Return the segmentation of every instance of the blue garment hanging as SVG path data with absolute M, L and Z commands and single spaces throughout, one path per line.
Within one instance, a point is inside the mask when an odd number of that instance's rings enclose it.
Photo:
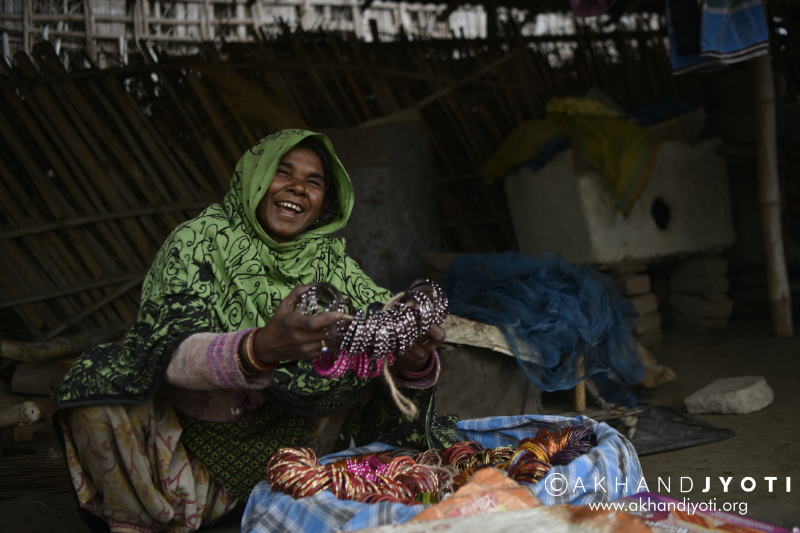
M 684 55 L 679 54 L 674 24 L 681 21 L 672 21 L 670 0 L 666 0 L 667 12 L 669 23 L 669 48 L 671 64 L 675 75 L 693 71 L 708 71 L 722 68 L 730 64 L 746 60 L 769 52 L 769 31 L 761 0 L 703 0 L 701 5 L 700 50 L 698 54 Z

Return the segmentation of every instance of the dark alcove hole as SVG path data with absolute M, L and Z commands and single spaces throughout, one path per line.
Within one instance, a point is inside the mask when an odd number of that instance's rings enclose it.
M 662 230 L 666 230 L 671 218 L 671 212 L 667 203 L 659 197 L 654 200 L 651 207 L 651 215 L 658 228 Z

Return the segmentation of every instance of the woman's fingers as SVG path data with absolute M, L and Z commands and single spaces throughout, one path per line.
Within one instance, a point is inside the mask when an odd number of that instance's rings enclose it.
M 342 313 L 338 312 L 328 312 L 317 315 L 305 317 L 304 326 L 307 331 L 324 331 L 328 326 L 335 325 L 338 321 L 342 319 Z
M 280 306 L 286 305 L 293 313 L 302 298 L 302 295 L 311 287 L 310 283 L 305 285 L 299 285 L 294 288 L 281 303 Z
M 432 343 L 435 347 L 441 345 L 445 341 L 446 337 L 446 332 L 444 328 L 438 325 L 433 325 L 430 329 L 427 335 L 430 343 Z
M 446 337 L 446 332 L 441 326 L 433 325 L 429 331 L 414 343 L 417 345 L 425 348 L 428 353 L 430 353 L 440 345 L 443 343 Z
M 327 340 L 322 340 L 318 341 L 314 341 L 306 343 L 300 346 L 300 351 L 303 355 L 303 359 L 308 360 L 317 358 L 333 350 L 334 349 Z M 327 348 L 328 352 L 323 352 L 323 348 Z

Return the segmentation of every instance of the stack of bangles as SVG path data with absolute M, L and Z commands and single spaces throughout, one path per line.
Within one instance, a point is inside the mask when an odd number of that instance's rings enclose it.
M 266 364 L 262 362 L 255 356 L 254 343 L 255 337 L 260 328 L 255 328 L 246 334 L 244 338 L 240 341 L 238 356 L 238 363 L 240 371 L 246 376 L 252 376 L 257 372 L 261 372 L 273 370 L 278 364 Z
M 441 325 L 448 316 L 448 299 L 442 288 L 430 280 L 422 279 L 414 282 L 402 293 L 397 296 L 385 307 L 378 303 L 356 312 L 350 299 L 329 283 L 318 283 L 313 285 L 303 294 L 296 310 L 298 314 L 311 316 L 327 312 L 340 312 L 343 316 L 334 327 L 327 328 L 328 343 L 323 341 L 323 355 L 315 361 L 315 368 L 320 375 L 333 379 L 339 379 L 352 369 L 360 378 L 379 376 L 385 367 L 393 365 L 397 358 L 426 336 L 433 325 Z M 428 368 L 422 374 L 400 369 L 401 374 L 413 380 L 428 374 L 435 363 L 435 357 L 431 356 Z
M 510 478 L 522 483 L 537 483 L 548 474 L 553 466 L 566 465 L 592 449 L 597 444 L 594 432 L 580 425 L 553 432 L 541 428 L 535 437 L 522 440 L 517 448 L 510 447 L 486 448 L 475 442 L 459 442 L 445 450 L 432 449 L 421 453 L 404 448 L 344 459 L 324 465 L 320 465 L 312 450 L 300 447 L 286 448 L 274 453 L 268 464 L 266 478 L 272 489 L 299 498 L 311 496 L 325 490 L 332 491 L 337 498 L 368 503 L 389 502 L 410 504 L 438 502 L 464 484 L 478 469 L 490 467 L 505 471 Z

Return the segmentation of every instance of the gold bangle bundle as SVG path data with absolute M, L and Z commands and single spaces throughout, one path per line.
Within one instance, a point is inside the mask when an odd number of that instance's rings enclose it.
M 435 503 L 467 482 L 478 469 L 489 467 L 497 468 L 507 472 L 510 478 L 523 483 L 536 483 L 548 474 L 553 465 L 566 465 L 595 446 L 595 435 L 591 430 L 579 426 L 557 431 L 539 430 L 535 438 L 523 439 L 517 448 L 508 446 L 491 449 L 470 441 L 459 442 L 445 450 L 433 449 L 420 453 L 407 449 L 398 449 L 342 459 L 325 465 L 319 464 L 313 451 L 303 447 L 286 448 L 273 454 L 268 464 L 266 478 L 273 490 L 282 492 L 297 498 L 307 497 L 325 490 L 333 492 L 337 498 L 372 503 L 387 501 L 409 504 Z

